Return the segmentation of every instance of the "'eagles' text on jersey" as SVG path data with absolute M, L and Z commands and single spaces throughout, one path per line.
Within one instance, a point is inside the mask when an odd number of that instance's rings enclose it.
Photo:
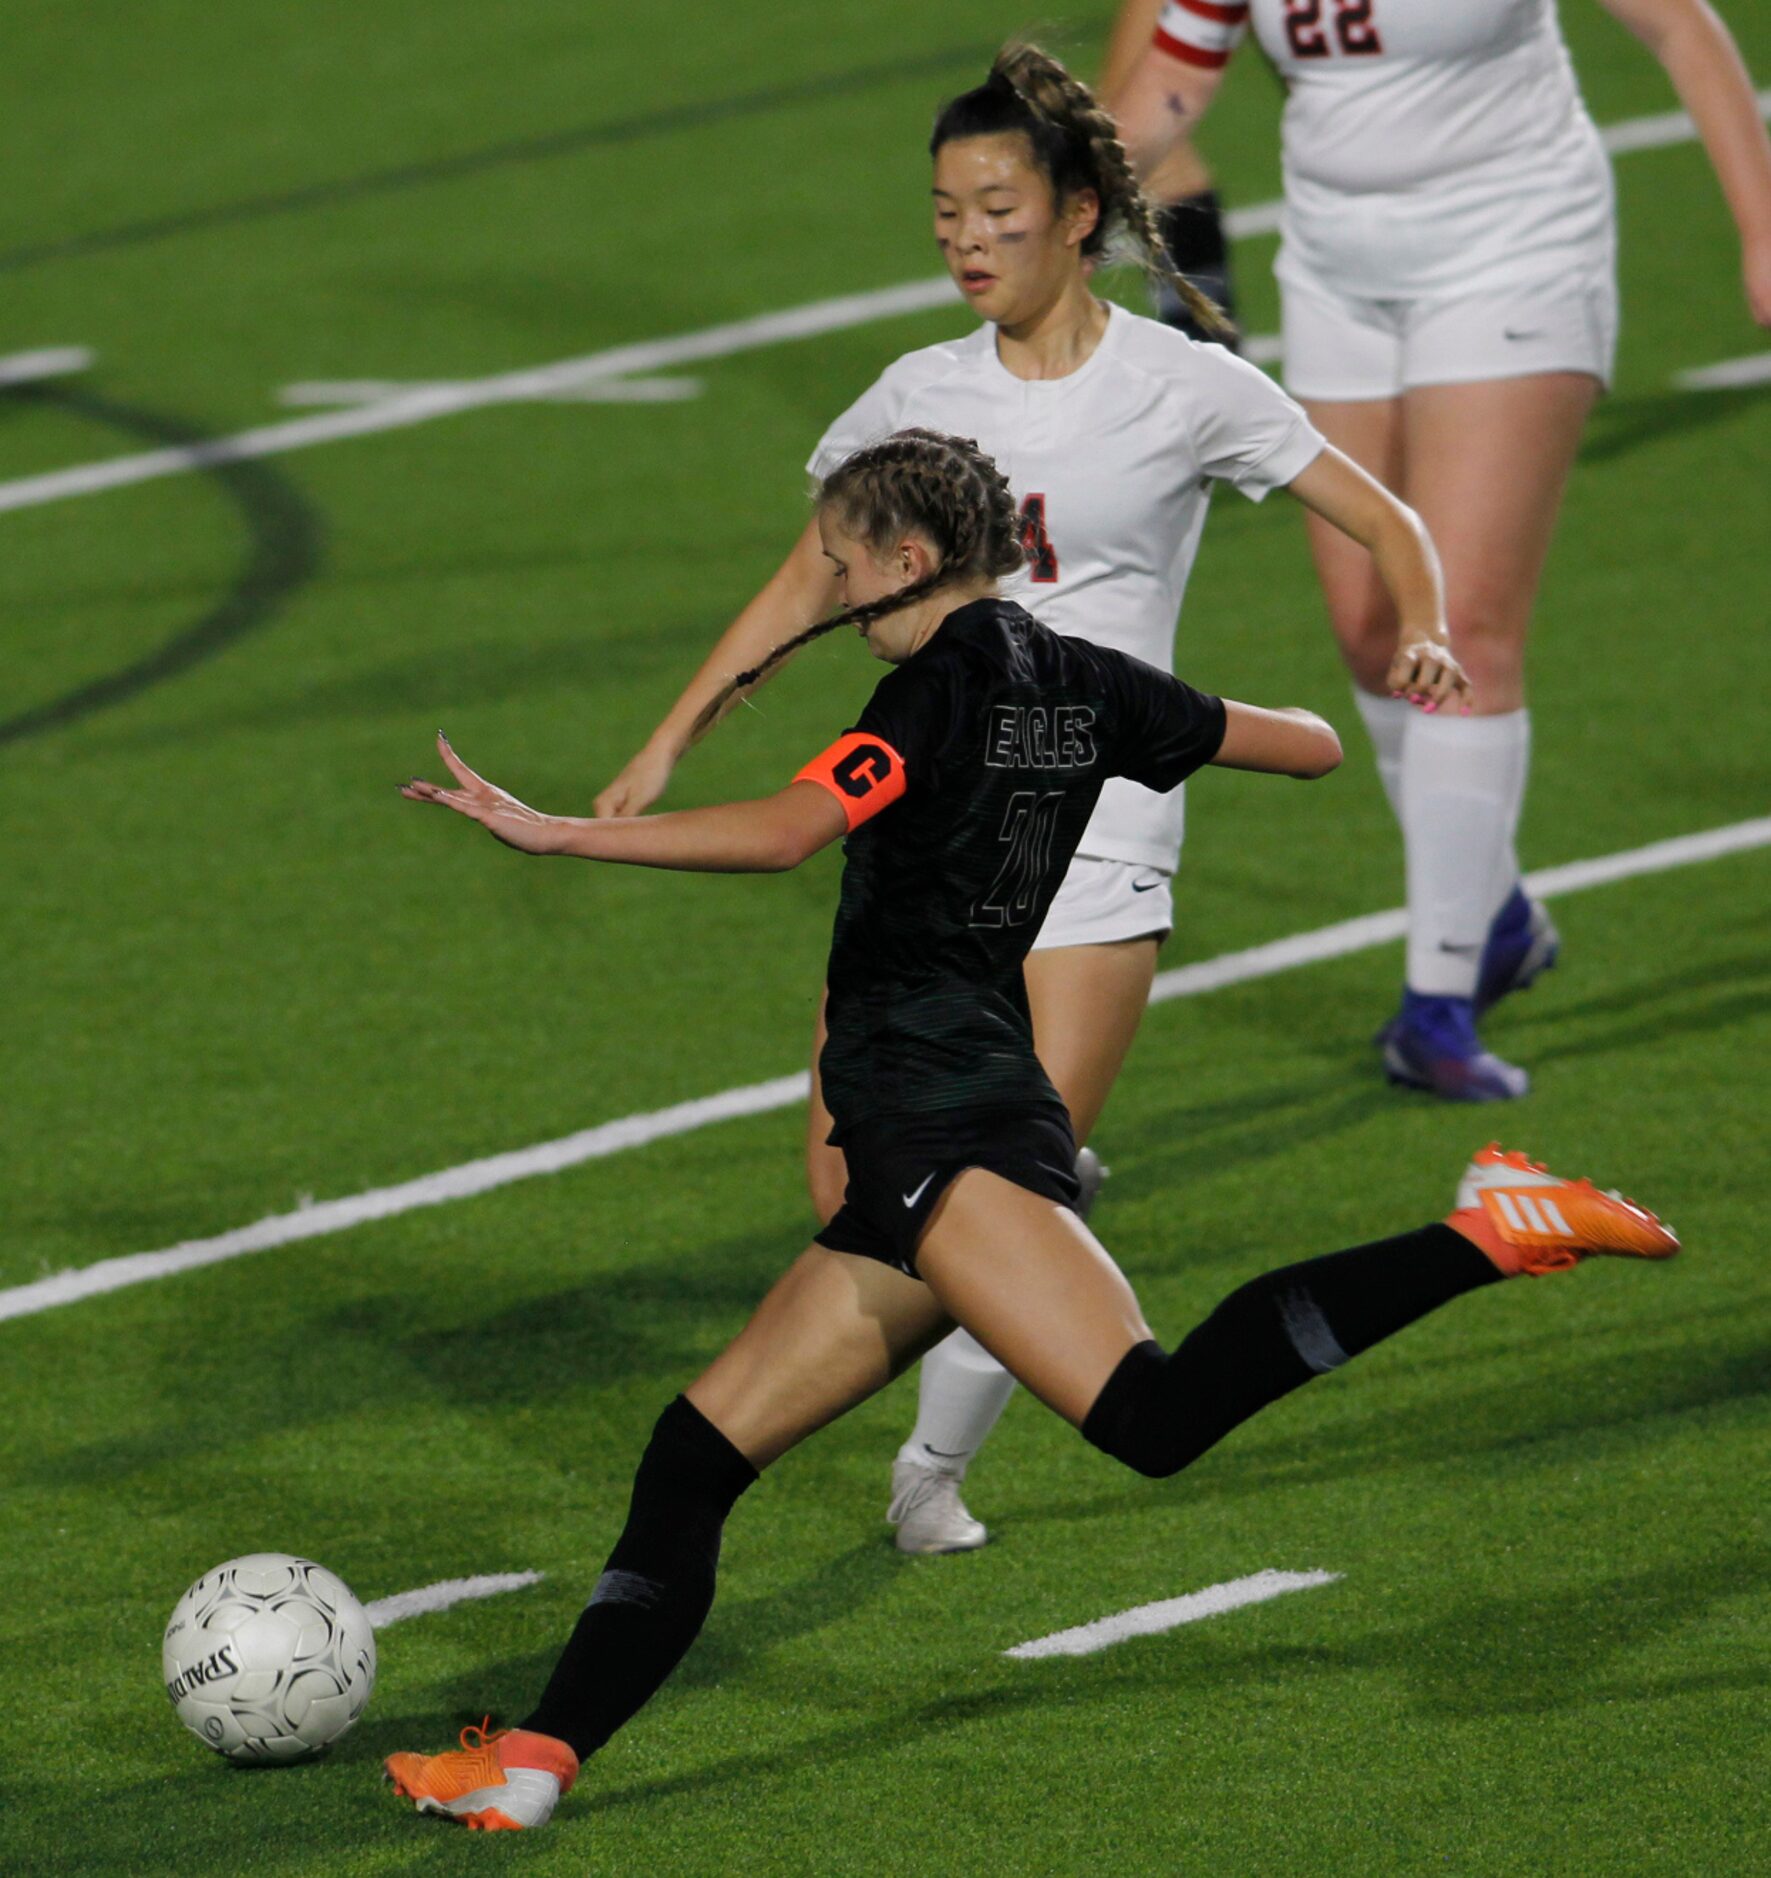
M 1154 790 L 1170 790 L 1217 753 L 1225 733 L 1223 703 L 1126 654 L 1050 632 L 1012 601 L 982 600 L 955 610 L 921 651 L 883 678 L 854 730 L 859 748 L 870 738 L 902 764 L 903 797 L 850 834 L 829 970 L 828 1036 L 821 1060 L 824 1094 L 836 1123 L 836 1138 L 866 1116 L 960 1107 L 1018 1107 L 1057 1099 L 1035 1057 L 1021 966 L 1107 782 L 1121 776 Z

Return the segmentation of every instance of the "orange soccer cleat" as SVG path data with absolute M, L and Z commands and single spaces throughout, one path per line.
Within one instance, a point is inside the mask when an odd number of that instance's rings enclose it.
M 461 1730 L 461 1748 L 430 1756 L 407 1752 L 391 1754 L 384 1763 L 385 1775 L 398 1793 L 415 1801 L 418 1811 L 442 1814 L 479 1830 L 521 1830 L 545 1824 L 559 1798 L 571 1789 L 580 1767 L 577 1757 L 569 1745 L 548 1735 L 513 1729 L 490 1731 L 488 1722 Z
M 1464 1173 L 1448 1223 L 1479 1247 L 1506 1275 L 1540 1275 L 1570 1267 L 1589 1255 L 1611 1255 L 1658 1259 L 1673 1256 L 1680 1241 L 1655 1215 L 1615 1191 L 1599 1191 L 1587 1179 L 1565 1180 L 1518 1152 L 1506 1152 L 1492 1142 L 1475 1156 Z

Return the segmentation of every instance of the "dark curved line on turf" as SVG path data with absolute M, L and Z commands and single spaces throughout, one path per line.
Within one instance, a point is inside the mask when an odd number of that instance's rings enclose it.
M 576 153 L 718 124 L 928 76 L 961 64 L 987 59 L 994 49 L 971 45 L 866 65 L 813 79 L 671 108 L 619 120 L 504 141 L 451 156 L 400 165 L 294 189 L 137 221 L 80 235 L 0 251 L 0 273 L 168 239 L 189 233 L 338 205 Z
M 202 472 L 234 505 L 244 523 L 250 549 L 224 595 L 192 624 L 150 654 L 121 669 L 88 682 L 57 698 L 0 722 L 0 747 L 62 727 L 132 698 L 187 671 L 268 622 L 294 591 L 311 580 L 321 564 L 323 530 L 320 514 L 291 480 L 263 460 L 249 460 L 203 465 Z M 160 445 L 187 446 L 213 440 L 184 422 L 63 385 L 31 384 L 0 391 L 0 409 L 7 402 L 49 405 Z

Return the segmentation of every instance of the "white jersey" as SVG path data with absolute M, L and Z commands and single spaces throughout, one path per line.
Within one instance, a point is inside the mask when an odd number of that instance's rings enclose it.
M 1228 480 L 1256 501 L 1298 476 L 1325 446 L 1298 406 L 1264 375 L 1218 346 L 1197 344 L 1164 325 L 1112 306 L 1103 339 L 1082 367 L 1062 379 L 1022 380 L 1001 365 L 992 327 L 899 358 L 825 433 L 807 467 L 822 478 L 859 447 L 916 424 L 974 439 L 1006 475 L 1020 509 L 1030 565 L 1003 589 L 1053 630 L 1119 649 L 1170 672 L 1175 625 L 1205 519 L 1211 480 Z M 1107 783 L 1078 853 L 1173 871 L 1183 830 L 1182 790 L 1160 795 L 1122 778 Z
M 1306 274 L 1368 298 L 1407 297 L 1610 264 L 1613 195 L 1608 162 L 1580 95 L 1551 0 L 1169 0 L 1156 35 L 1160 50 L 1207 68 L 1224 64 L 1249 25 L 1288 89 L 1282 124 L 1285 201 L 1280 278 L 1290 262 Z

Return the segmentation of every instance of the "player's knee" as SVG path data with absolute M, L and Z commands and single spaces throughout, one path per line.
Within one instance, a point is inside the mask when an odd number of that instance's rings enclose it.
M 1525 640 L 1525 621 L 1496 595 L 1470 595 L 1451 607 L 1449 622 L 1452 646 L 1479 693 L 1486 688 L 1516 685 L 1522 672 Z
M 1131 1348 L 1109 1378 L 1082 1425 L 1081 1432 L 1090 1443 L 1147 1478 L 1167 1478 L 1182 1470 L 1193 1456 L 1172 1416 L 1164 1412 L 1165 1378 L 1169 1359 L 1158 1343 L 1150 1339 Z
M 1365 690 L 1384 696 L 1388 690 L 1388 672 L 1398 647 L 1398 628 L 1395 614 L 1384 600 L 1361 601 L 1333 606 L 1335 630 L 1349 675 Z

